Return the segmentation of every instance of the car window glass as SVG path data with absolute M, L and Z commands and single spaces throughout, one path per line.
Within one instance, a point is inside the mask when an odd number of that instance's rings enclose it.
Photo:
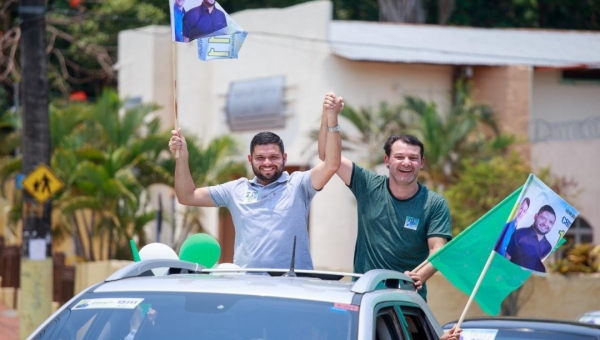
M 374 330 L 375 340 L 410 340 L 403 336 L 402 329 L 399 319 L 398 319 L 393 306 L 381 308 L 377 313 L 377 316 L 374 325 Z
M 56 340 L 58 331 L 67 320 L 70 313 L 69 309 L 62 312 L 51 321 L 33 340 L 44 340 L 51 339 Z
M 142 292 L 140 293 L 91 293 L 71 306 L 71 315 L 60 331 L 60 338 L 72 340 L 88 339 L 105 340 L 185 339 L 236 340 L 347 340 L 355 338 L 358 330 L 358 310 L 342 305 L 324 302 L 277 298 L 247 296 L 224 294 Z M 81 303 L 85 301 L 97 301 L 102 300 L 119 301 L 119 299 L 143 301 L 132 308 L 118 308 L 113 305 L 106 306 L 96 303 L 95 306 Z
M 403 316 L 406 321 L 406 326 L 410 335 L 412 340 L 429 340 L 438 339 L 432 327 L 423 311 L 420 308 L 408 306 L 399 306 L 399 314 Z

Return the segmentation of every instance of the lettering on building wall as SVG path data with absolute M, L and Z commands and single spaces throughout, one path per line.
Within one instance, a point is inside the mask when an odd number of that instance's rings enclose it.
M 600 116 L 577 120 L 558 122 L 549 122 L 544 120 L 538 119 L 532 121 L 530 137 L 530 142 L 534 143 L 548 141 L 568 141 L 594 139 L 600 139 Z

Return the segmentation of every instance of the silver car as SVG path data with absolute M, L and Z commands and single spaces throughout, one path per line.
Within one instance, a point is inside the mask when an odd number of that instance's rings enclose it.
M 226 269 L 205 269 L 194 263 L 176 260 L 146 260 L 124 267 L 101 283 L 91 286 L 66 303 L 32 333 L 28 339 L 86 339 L 119 340 L 156 339 L 256 340 L 321 339 L 333 340 L 366 339 L 388 340 L 399 339 L 439 339 L 443 332 L 426 303 L 416 292 L 411 279 L 402 273 L 386 270 L 372 270 L 363 275 L 344 273 L 303 270 L 230 268 Z M 154 276 L 151 269 L 169 268 L 166 275 Z

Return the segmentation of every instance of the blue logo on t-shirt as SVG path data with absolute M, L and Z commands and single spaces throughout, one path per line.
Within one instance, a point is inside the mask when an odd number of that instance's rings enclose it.
M 407 216 L 405 222 L 404 227 L 412 230 L 416 230 L 418 226 L 419 222 L 419 220 L 420 219 L 409 216 Z

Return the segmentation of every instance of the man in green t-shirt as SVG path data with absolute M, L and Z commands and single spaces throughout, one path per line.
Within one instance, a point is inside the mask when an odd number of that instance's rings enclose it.
M 343 156 L 337 174 L 350 189 L 357 199 L 358 229 L 354 258 L 354 273 L 364 273 L 372 269 L 388 269 L 403 272 L 412 278 L 421 296 L 426 299 L 427 290 L 425 283 L 435 272 L 435 268 L 429 263 L 415 270 L 430 255 L 445 245 L 452 238 L 448 204 L 443 196 L 432 191 L 418 182 L 418 175 L 425 163 L 423 144 L 416 137 L 409 135 L 394 135 L 389 137 L 384 146 L 384 162 L 389 171 L 388 175 L 380 175 L 359 166 Z M 339 129 L 339 125 L 335 127 L 328 127 L 326 119 L 322 119 L 319 137 L 319 157 L 324 160 L 327 130 Z M 337 105 L 338 110 L 344 107 Z

